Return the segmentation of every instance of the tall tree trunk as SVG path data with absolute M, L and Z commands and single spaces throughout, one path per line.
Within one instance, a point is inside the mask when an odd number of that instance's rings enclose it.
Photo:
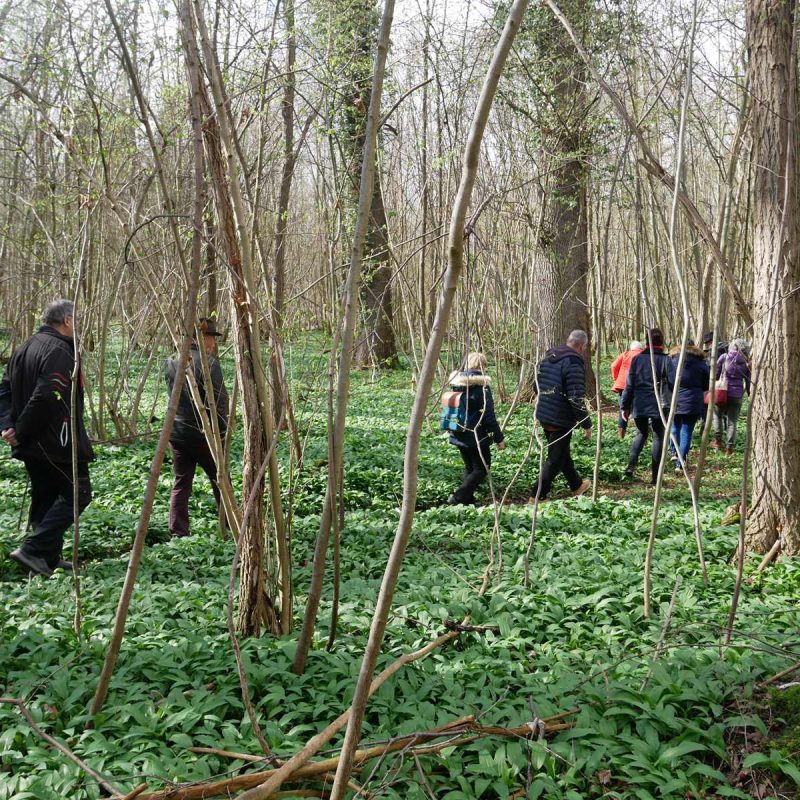
M 330 11 L 334 54 L 346 67 L 344 76 L 345 86 L 338 115 L 341 145 L 345 154 L 349 201 L 353 209 L 358 208 L 361 177 L 361 166 L 365 157 L 367 136 L 367 111 L 370 107 L 374 43 L 377 39 L 378 21 L 374 0 L 334 0 Z M 398 357 L 392 320 L 391 265 L 389 260 L 387 224 L 382 186 L 377 174 L 377 149 L 373 157 L 375 176 L 363 256 L 362 281 L 360 296 L 362 331 L 356 342 L 355 362 L 360 365 L 394 366 Z
M 783 553 L 800 553 L 800 425 L 800 396 L 796 390 L 800 382 L 800 293 L 800 197 L 797 152 L 797 107 L 798 73 L 796 32 L 796 0 L 751 0 L 747 5 L 747 29 L 751 93 L 756 111 L 752 118 L 752 158 L 755 166 L 752 188 L 754 226 L 753 241 L 754 301 L 754 351 L 757 360 L 752 413 L 753 488 L 746 540 L 748 547 L 764 553 L 780 538 Z
M 376 174 L 370 213 L 370 221 L 365 244 L 365 262 L 362 269 L 363 279 L 360 295 L 362 311 L 362 332 L 356 344 L 355 362 L 361 365 L 374 364 L 381 367 L 394 367 L 397 361 L 397 353 L 393 323 L 391 280 L 393 271 L 388 256 L 388 237 L 387 222 L 382 189 Z

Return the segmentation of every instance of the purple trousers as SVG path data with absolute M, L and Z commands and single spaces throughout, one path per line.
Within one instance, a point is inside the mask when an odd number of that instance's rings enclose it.
M 217 473 L 216 464 L 206 442 L 201 445 L 178 446 L 170 442 L 173 459 L 174 482 L 170 498 L 169 521 L 169 532 L 172 537 L 184 537 L 190 535 L 189 514 L 189 504 L 196 468 L 199 464 L 211 482 L 213 494 L 218 508 L 220 504 L 220 494 L 217 482 Z

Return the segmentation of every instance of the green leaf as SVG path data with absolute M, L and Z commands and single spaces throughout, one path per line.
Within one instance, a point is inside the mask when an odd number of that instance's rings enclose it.
M 669 747 L 662 752 L 657 759 L 657 763 L 666 762 L 673 762 L 684 756 L 694 752 L 699 752 L 708 750 L 707 746 L 699 742 L 689 740 L 685 740 L 677 745 Z

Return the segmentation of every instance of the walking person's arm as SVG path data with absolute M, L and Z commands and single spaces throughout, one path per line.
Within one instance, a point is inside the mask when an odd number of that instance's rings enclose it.
M 16 436 L 12 414 L 12 394 L 9 367 L 7 366 L 0 384 L 0 437 L 10 445 L 13 446 L 17 443 Z
M 504 434 L 497 420 L 495 410 L 491 388 L 485 387 L 485 401 L 483 419 L 483 424 L 487 430 L 492 436 L 493 441 L 498 445 L 499 450 L 505 450 Z
M 577 358 L 566 358 L 564 368 L 564 380 L 567 397 L 571 406 L 575 423 L 586 431 L 591 430 L 591 419 L 586 408 L 585 395 L 585 366 L 581 358 L 580 362 Z

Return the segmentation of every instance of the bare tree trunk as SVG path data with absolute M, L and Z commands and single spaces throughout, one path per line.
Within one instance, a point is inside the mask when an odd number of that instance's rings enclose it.
M 278 202 L 278 210 L 275 233 L 275 250 L 273 276 L 273 300 L 276 325 L 280 328 L 283 322 L 286 280 L 286 245 L 289 203 L 295 163 L 294 140 L 294 118 L 296 39 L 294 0 L 284 0 L 284 12 L 287 40 L 286 72 L 284 76 L 284 89 L 282 108 L 284 156 Z M 276 400 L 279 404 L 280 393 L 276 382 Z
M 202 227 L 202 201 L 205 189 L 203 169 L 200 98 L 190 94 L 194 155 L 194 178 L 195 204 L 193 220 L 194 225 L 190 266 L 184 263 L 182 242 L 176 227 L 172 226 L 176 248 L 184 273 L 188 273 L 187 297 L 184 307 L 183 329 L 178 366 L 163 425 L 152 461 L 122 592 L 119 599 L 111 638 L 90 709 L 90 714 L 93 718 L 104 705 L 124 634 L 127 616 L 144 548 L 148 526 L 155 498 L 160 472 L 176 413 L 185 375 L 193 333 L 199 287 Z M 106 7 L 124 57 L 127 71 L 137 99 L 164 192 L 165 205 L 172 211 L 171 196 L 168 192 L 157 148 L 149 126 L 147 105 L 138 82 L 138 78 L 110 0 L 106 0 Z
M 337 384 L 337 405 L 333 428 L 329 433 L 329 451 L 335 460 L 329 464 L 327 488 L 315 550 L 311 582 L 303 625 L 298 641 L 292 669 L 296 674 L 302 674 L 313 637 L 322 591 L 330 533 L 337 513 L 337 498 L 343 470 L 343 455 L 346 418 L 358 307 L 358 288 L 360 280 L 362 260 L 374 193 L 377 139 L 384 74 L 395 0 L 386 0 L 377 46 L 363 152 L 358 210 L 352 245 L 350 264 L 346 283 Z
M 208 37 L 200 6 L 195 2 L 193 19 L 197 26 L 187 31 L 187 46 L 196 50 L 199 32 L 205 56 L 205 68 L 210 76 L 216 114 L 205 119 L 204 134 L 217 212 L 219 231 L 229 266 L 238 380 L 243 403 L 244 448 L 242 493 L 245 498 L 254 497 L 250 513 L 240 534 L 243 539 L 239 594 L 238 630 L 245 636 L 258 636 L 263 628 L 277 634 L 288 631 L 287 615 L 291 620 L 291 586 L 288 544 L 286 540 L 276 454 L 271 447 L 274 431 L 272 409 L 261 352 L 256 297 L 256 282 L 245 222 L 246 217 L 235 166 L 235 147 L 217 62 Z M 260 468 L 265 459 L 268 463 L 270 495 L 278 550 L 279 588 L 282 593 L 280 618 L 268 589 L 264 567 L 266 518 L 263 499 L 265 488 L 264 474 Z M 203 103 L 210 106 L 207 96 Z
M 752 158 L 755 165 L 752 190 L 754 227 L 753 242 L 754 302 L 754 351 L 758 360 L 752 400 L 753 493 L 746 538 L 748 548 L 764 553 L 780 538 L 784 554 L 800 553 L 800 426 L 796 423 L 800 412 L 800 360 L 797 356 L 800 345 L 800 239 L 800 187 L 797 154 L 797 107 L 798 73 L 796 32 L 796 0 L 749 0 L 746 10 L 749 63 L 754 109 L 752 120 Z
M 421 373 L 409 424 L 406 444 L 403 499 L 397 531 L 386 567 L 352 704 L 352 710 L 331 795 L 331 800 L 343 800 L 352 770 L 353 757 L 359 742 L 372 676 L 382 643 L 396 585 L 412 526 L 417 492 L 417 473 L 421 428 L 427 411 L 430 394 L 464 259 L 464 227 L 478 168 L 481 143 L 491 107 L 506 60 L 528 4 L 527 0 L 515 0 L 494 53 L 475 112 L 467 143 L 460 187 L 454 204 L 448 243 L 449 261 L 441 297 Z M 387 0 L 378 48 L 385 50 L 388 45 L 393 0 Z

